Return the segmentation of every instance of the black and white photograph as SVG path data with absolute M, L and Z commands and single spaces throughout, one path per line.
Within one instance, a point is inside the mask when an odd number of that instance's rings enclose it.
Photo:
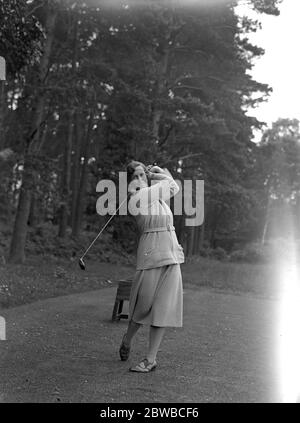
M 300 404 L 300 119 L 299 0 L 0 0 L 0 412 L 9 404 L 50 404 L 49 412 L 66 404 L 93 404 L 93 416 L 81 413 L 87 421 L 177 418 L 183 420 L 203 418 L 203 404 Z

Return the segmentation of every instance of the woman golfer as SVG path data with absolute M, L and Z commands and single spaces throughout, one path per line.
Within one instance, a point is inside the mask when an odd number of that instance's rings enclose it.
M 143 163 L 132 161 L 127 167 L 127 173 L 130 197 L 128 205 L 129 212 L 135 216 L 140 236 L 137 254 L 137 260 L 136 271 L 131 290 L 129 305 L 129 321 L 127 331 L 123 337 L 119 352 L 122 361 L 126 361 L 129 356 L 132 339 L 142 325 L 149 325 L 149 347 L 146 357 L 134 367 L 130 367 L 130 371 L 147 373 L 155 369 L 157 365 L 156 358 L 166 327 L 182 327 L 182 315 L 183 297 L 182 280 L 180 264 L 184 262 L 184 255 L 182 247 L 178 242 L 173 223 L 173 215 L 166 201 L 178 192 L 179 188 L 169 172 L 157 166 L 146 167 Z

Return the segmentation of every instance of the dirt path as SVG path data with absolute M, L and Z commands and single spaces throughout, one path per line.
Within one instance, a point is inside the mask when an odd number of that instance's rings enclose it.
M 7 321 L 7 341 L 0 341 L 0 402 L 140 402 L 277 402 L 275 361 L 272 348 L 274 340 L 274 318 L 277 302 L 248 296 L 232 295 L 205 290 L 185 288 L 184 301 L 184 328 L 169 329 L 163 342 L 158 357 L 159 368 L 154 372 L 146 375 L 128 372 L 128 368 L 144 356 L 148 332 L 146 327 L 141 329 L 136 338 L 129 362 L 120 362 L 118 355 L 119 342 L 126 327 L 126 320 L 115 324 L 110 321 L 116 288 L 107 288 L 102 290 L 56 298 L 10 309 L 2 313 Z

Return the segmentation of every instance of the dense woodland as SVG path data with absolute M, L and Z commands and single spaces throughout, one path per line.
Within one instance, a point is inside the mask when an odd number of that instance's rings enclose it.
M 260 143 L 253 143 L 253 130 L 264 125 L 251 116 L 251 108 L 266 100 L 271 91 L 267 81 L 254 81 L 249 74 L 253 63 L 265 52 L 248 41 L 247 34 L 259 30 L 259 22 L 237 15 L 235 7 L 240 1 L 186 2 L 166 0 L 59 1 L 49 0 L 5 0 L 0 2 L 0 52 L 7 64 L 6 81 L 1 81 L 0 119 L 0 228 L 2 253 L 13 263 L 24 262 L 28 238 L 46 226 L 59 239 L 78 239 L 86 232 L 95 233 L 107 219 L 96 214 L 96 184 L 102 178 L 118 180 L 118 171 L 124 171 L 129 159 L 137 159 L 147 164 L 155 162 L 169 169 L 175 179 L 204 179 L 205 201 L 205 217 L 202 226 L 188 227 L 184 225 L 184 216 L 174 216 L 178 237 L 188 255 L 200 253 L 203 249 L 221 247 L 227 251 L 255 240 L 262 243 L 273 237 L 300 236 L 300 130 L 298 121 L 282 119 L 265 131 Z M 128 216 L 117 216 L 109 226 L 111 237 L 130 250 L 135 242 L 134 220 Z M 240 0 L 260 14 L 278 15 L 278 0 Z

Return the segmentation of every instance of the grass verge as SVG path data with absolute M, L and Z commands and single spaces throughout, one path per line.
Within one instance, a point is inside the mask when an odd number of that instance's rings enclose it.
M 42 299 L 103 288 L 116 285 L 118 280 L 132 276 L 135 268 L 131 265 L 119 264 L 96 261 L 93 262 L 86 260 L 87 270 L 83 272 L 79 267 L 76 261 L 69 261 L 65 259 L 36 257 L 27 260 L 25 265 L 12 265 L 8 264 L 0 266 L 0 309 L 20 305 Z
M 26 265 L 0 265 L 0 307 L 5 308 L 32 302 L 37 300 L 64 295 L 92 290 L 116 285 L 119 279 L 133 277 L 135 269 L 133 265 L 112 263 L 96 261 L 86 261 L 87 271 L 81 271 L 76 260 L 59 259 L 55 257 L 44 257 L 38 256 L 27 260 Z M 189 286 L 197 288 L 209 288 L 238 294 L 249 293 L 264 297 L 277 297 L 279 290 L 278 265 L 270 264 L 256 264 L 224 262 L 201 257 L 196 263 L 191 262 L 185 263 L 181 266 L 184 286 Z
M 272 298 L 277 296 L 280 291 L 279 269 L 283 266 L 286 266 L 286 263 L 264 263 L 260 264 L 240 263 L 234 263 L 225 261 L 221 261 L 204 258 L 200 258 L 196 263 L 186 263 L 182 265 L 183 280 L 187 283 L 193 286 L 211 288 L 219 290 L 231 292 L 239 294 L 246 293 L 251 293 L 259 296 Z

